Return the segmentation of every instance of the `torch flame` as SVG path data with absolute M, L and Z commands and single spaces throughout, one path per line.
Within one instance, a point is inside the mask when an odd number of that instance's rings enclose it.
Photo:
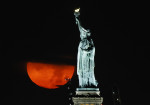
M 78 8 L 74 10 L 76 11 L 74 12 L 79 12 L 80 10 L 80 8 Z

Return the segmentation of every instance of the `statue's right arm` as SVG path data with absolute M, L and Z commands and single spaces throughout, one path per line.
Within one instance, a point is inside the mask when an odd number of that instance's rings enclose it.
M 79 31 L 81 31 L 82 27 L 80 22 L 78 18 L 79 17 L 74 18 L 76 19 L 76 24 L 78 25 Z

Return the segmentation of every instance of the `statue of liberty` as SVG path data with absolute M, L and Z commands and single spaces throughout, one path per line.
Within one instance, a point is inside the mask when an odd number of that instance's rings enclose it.
M 81 40 L 78 47 L 77 65 L 77 73 L 79 81 L 79 85 L 82 89 L 83 88 L 91 86 L 97 86 L 98 83 L 97 82 L 95 78 L 94 72 L 94 68 L 95 64 L 94 63 L 95 49 L 93 41 L 90 36 L 91 36 L 91 33 L 89 29 L 84 29 L 81 25 L 79 18 L 80 12 L 79 13 L 80 8 L 78 9 L 76 9 L 74 13 L 75 17 L 76 23 L 78 26 L 80 32 L 80 36 Z

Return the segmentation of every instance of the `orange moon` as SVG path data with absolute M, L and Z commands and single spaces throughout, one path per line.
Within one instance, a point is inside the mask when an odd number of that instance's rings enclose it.
M 32 62 L 28 62 L 27 65 L 27 72 L 31 80 L 37 85 L 41 87 L 47 88 L 50 89 L 55 89 L 60 87 L 58 86 L 64 85 L 69 81 L 65 79 L 71 79 L 74 73 L 74 66 L 72 65 L 50 64 L 38 63 Z

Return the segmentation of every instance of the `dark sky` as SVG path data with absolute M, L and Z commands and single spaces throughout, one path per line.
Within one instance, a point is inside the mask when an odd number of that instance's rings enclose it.
M 113 84 L 117 84 L 119 88 L 122 101 L 122 105 L 139 105 L 144 104 L 147 98 L 146 97 L 148 91 L 147 87 L 149 82 L 148 79 L 148 72 L 150 69 L 149 64 L 150 54 L 150 42 L 148 36 L 150 34 L 146 33 L 147 28 L 146 24 L 146 18 L 147 16 L 146 7 L 139 3 L 123 2 L 101 2 L 88 0 L 84 1 L 74 0 L 70 0 L 60 1 L 56 0 L 55 2 L 45 3 L 46 4 L 34 3 L 21 3 L 10 8 L 11 13 L 10 18 L 11 22 L 10 28 L 13 30 L 10 37 L 6 36 L 2 39 L 2 55 L 5 59 L 4 60 L 5 63 L 4 68 L 7 72 L 8 71 L 7 67 L 9 63 L 10 70 L 14 73 L 11 74 L 11 90 L 14 93 L 6 95 L 12 98 L 11 104 L 16 105 L 51 105 L 52 103 L 56 105 L 63 104 L 69 104 L 68 97 L 69 92 L 67 88 L 69 84 L 61 87 L 59 89 L 51 90 L 39 87 L 32 82 L 29 78 L 26 71 L 26 62 L 31 61 L 48 63 L 51 62 L 71 64 L 76 65 L 77 50 L 80 39 L 79 35 L 79 31 L 75 23 L 74 15 L 73 14 L 73 10 L 77 7 L 81 7 L 80 16 L 82 24 L 86 29 L 90 29 L 92 33 L 92 38 L 94 42 L 96 48 L 95 57 L 95 76 L 99 83 L 101 94 L 104 98 L 104 105 L 108 105 L 112 104 L 112 90 Z M 72 87 L 71 91 L 74 91 L 77 86 L 77 77 L 75 74 L 72 79 L 71 85 Z

